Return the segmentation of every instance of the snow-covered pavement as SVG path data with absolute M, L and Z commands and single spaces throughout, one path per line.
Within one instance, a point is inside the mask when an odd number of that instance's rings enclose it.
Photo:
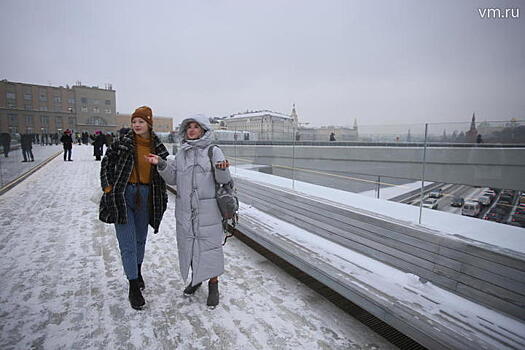
M 392 349 L 392 345 L 257 254 L 234 238 L 229 239 L 225 247 L 226 273 L 220 279 L 221 303 L 215 311 L 206 309 L 207 287 L 202 288 L 191 298 L 182 297 L 183 282 L 179 276 L 175 237 L 174 198 L 170 197 L 169 207 L 158 234 L 150 233 L 143 270 L 146 283 L 145 297 L 148 303 L 145 311 L 132 310 L 127 300 L 127 282 L 123 272 L 113 226 L 97 221 L 98 207 L 89 199 L 99 188 L 99 163 L 93 160 L 91 147 L 75 147 L 74 162 L 65 162 L 59 157 L 0 197 L 1 227 L 0 254 L 0 349 L 386 349 Z

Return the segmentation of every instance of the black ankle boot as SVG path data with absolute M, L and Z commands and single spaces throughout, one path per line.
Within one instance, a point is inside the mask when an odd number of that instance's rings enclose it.
M 191 281 L 190 283 L 184 290 L 184 295 L 189 296 L 193 294 L 199 289 L 202 284 L 202 282 L 197 284 L 194 286 L 193 287 Z
M 141 272 L 141 268 L 142 264 L 138 264 L 138 279 L 139 287 L 142 291 L 143 290 L 145 289 L 145 285 Z
M 137 310 L 141 310 L 145 304 L 145 301 L 142 295 L 141 291 L 139 287 L 139 282 L 138 278 L 133 280 L 129 280 L 130 285 L 129 288 L 129 300 L 132 308 Z
M 208 284 L 209 290 L 209 294 L 207 300 L 207 306 L 211 308 L 215 308 L 219 303 L 219 295 L 218 282 L 217 280 L 214 284 L 210 281 Z

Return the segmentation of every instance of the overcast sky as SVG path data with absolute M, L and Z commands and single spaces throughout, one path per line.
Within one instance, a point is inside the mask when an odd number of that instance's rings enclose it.
M 145 104 L 151 106 L 155 114 L 172 117 L 177 121 L 196 112 L 218 117 L 248 110 L 265 109 L 289 114 L 294 102 L 301 122 L 309 122 L 313 125 L 352 125 L 355 117 L 360 125 L 414 123 L 448 121 L 469 121 L 473 111 L 479 120 L 525 119 L 525 6 L 523 1 L 349 1 L 245 1 L 87 1 L 53 0 L 45 1 L 1 0 L 0 5 L 0 79 L 56 86 L 80 82 L 91 86 L 112 83 L 116 93 L 118 113 L 131 113 L 135 107 Z M 478 8 L 520 8 L 519 19 L 481 19 Z

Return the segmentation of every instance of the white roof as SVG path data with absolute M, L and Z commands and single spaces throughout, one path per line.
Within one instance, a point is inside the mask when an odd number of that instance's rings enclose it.
M 234 114 L 226 118 L 227 119 L 233 119 L 248 118 L 264 116 L 279 117 L 277 118 L 293 119 L 288 115 L 271 111 L 267 110 L 263 110 L 261 111 L 246 112 L 244 113 Z

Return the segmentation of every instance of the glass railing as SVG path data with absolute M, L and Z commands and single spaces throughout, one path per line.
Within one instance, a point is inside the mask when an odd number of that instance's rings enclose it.
M 454 225 L 454 217 L 470 217 L 520 227 L 525 227 L 524 212 L 525 200 L 522 194 L 525 188 L 525 120 L 512 121 L 476 122 L 473 129 L 471 122 L 398 124 L 394 125 L 359 125 L 358 130 L 351 127 L 315 128 L 285 128 L 263 129 L 259 132 L 240 130 L 219 130 L 214 133 L 214 142 L 220 145 L 232 165 L 232 173 L 236 176 L 269 183 L 299 191 L 412 223 L 431 225 L 442 221 Z M 13 136 L 9 157 L 0 156 L 0 185 L 5 185 L 40 162 L 61 151 L 61 145 L 33 144 L 32 149 L 35 162 L 24 162 L 19 140 Z M 180 142 L 164 139 L 165 144 L 171 155 L 177 151 Z
M 524 228 L 520 199 L 525 206 L 521 195 L 525 188 L 524 172 L 525 168 L 525 121 L 497 121 L 477 123 L 471 128 L 471 122 L 451 123 L 430 123 L 387 125 L 364 125 L 355 130 L 351 128 L 327 128 L 323 130 L 288 130 L 278 133 L 266 133 L 260 140 L 256 133 L 239 130 L 229 131 L 229 136 L 216 136 L 216 140 L 232 163 L 234 175 L 314 194 L 329 200 L 339 201 L 401 220 L 419 224 L 433 225 L 447 221 L 454 226 L 454 216 L 443 216 L 443 213 L 472 217 Z

